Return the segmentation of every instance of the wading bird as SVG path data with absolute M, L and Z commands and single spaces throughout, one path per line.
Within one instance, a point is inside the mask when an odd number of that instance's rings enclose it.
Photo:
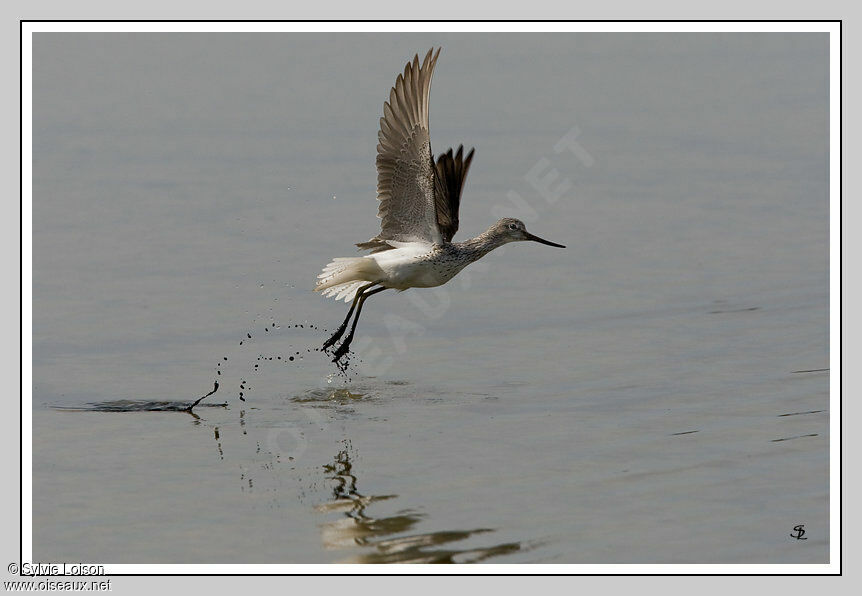
M 434 160 L 429 137 L 429 94 L 432 75 L 440 50 L 435 53 L 431 49 L 420 64 L 417 54 L 398 77 L 383 110 L 378 137 L 376 164 L 378 175 L 377 194 L 381 232 L 367 242 L 358 243 L 359 250 L 369 250 L 370 254 L 358 257 L 336 258 L 325 267 L 319 276 L 315 291 L 352 303 L 344 321 L 321 348 L 326 351 L 342 337 L 355 310 L 355 315 L 348 336 L 334 352 L 333 363 L 346 354 L 352 341 L 363 306 L 368 297 L 390 288 L 402 291 L 412 287 L 435 287 L 446 283 L 466 266 L 508 242 L 529 240 L 560 248 L 565 247 L 530 234 L 520 220 L 509 218 L 501 219 L 477 237 L 461 242 L 451 242 L 459 224 L 458 215 L 461 191 L 473 157 L 473 148 L 464 158 L 462 145 L 454 155 L 451 148 Z

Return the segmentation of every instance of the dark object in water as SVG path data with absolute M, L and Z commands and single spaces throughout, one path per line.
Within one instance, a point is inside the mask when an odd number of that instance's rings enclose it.
M 204 399 L 217 392 L 220 383 L 216 380 L 214 383 L 214 387 L 212 391 L 211 391 L 205 395 L 200 397 L 187 408 L 187 411 L 191 412 L 195 406 L 196 406 Z

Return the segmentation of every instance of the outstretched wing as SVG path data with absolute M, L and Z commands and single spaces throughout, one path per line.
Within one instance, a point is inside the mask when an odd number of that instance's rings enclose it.
M 437 178 L 437 190 L 435 194 L 437 223 L 444 241 L 450 242 L 457 231 L 459 224 L 459 211 L 460 199 L 465 179 L 473 157 L 475 149 L 471 149 L 464 159 L 463 154 L 463 145 L 460 145 L 454 157 L 452 148 L 439 156 L 436 164 Z
M 421 65 L 417 54 L 405 67 L 404 74 L 399 74 L 388 101 L 384 103 L 384 114 L 381 118 L 376 163 L 378 174 L 377 198 L 380 203 L 377 216 L 381 218 L 381 233 L 370 241 L 356 246 L 378 250 L 390 248 L 384 241 L 391 240 L 405 242 L 418 241 L 440 243 L 442 238 L 437 222 L 435 202 L 435 167 L 430 147 L 429 126 L 429 94 L 432 75 L 440 50 L 433 54 L 433 48 L 426 55 Z

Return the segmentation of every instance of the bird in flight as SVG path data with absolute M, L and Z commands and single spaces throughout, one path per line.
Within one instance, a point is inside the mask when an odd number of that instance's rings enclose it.
M 527 232 L 523 221 L 511 218 L 501 219 L 479 236 L 460 242 L 451 242 L 459 226 L 459 205 L 465 178 L 472 162 L 474 148 L 464 157 L 462 145 L 455 153 L 451 148 L 434 160 L 429 138 L 429 93 L 432 76 L 440 50 L 435 53 L 432 48 L 421 63 L 417 54 L 398 77 L 383 110 L 378 137 L 376 164 L 378 174 L 377 195 L 381 232 L 369 241 L 358 243 L 359 250 L 371 251 L 365 256 L 336 258 L 323 268 L 314 290 L 351 304 L 344 322 L 322 346 L 324 351 L 333 346 L 343 335 L 355 312 L 349 334 L 333 353 L 333 362 L 338 362 L 349 350 L 364 303 L 371 296 L 387 289 L 404 290 L 414 287 L 428 288 L 445 284 L 466 266 L 508 242 L 529 240 L 560 248 L 565 246 L 542 239 Z

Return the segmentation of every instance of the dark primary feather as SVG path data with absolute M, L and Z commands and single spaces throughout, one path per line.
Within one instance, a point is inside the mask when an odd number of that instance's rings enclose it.
M 471 149 L 464 159 L 463 154 L 463 145 L 460 145 L 454 157 L 452 148 L 439 156 L 436 165 L 437 177 L 435 187 L 435 203 L 438 227 L 445 242 L 450 242 L 458 230 L 459 222 L 459 211 L 460 199 L 465 179 L 473 157 L 475 149 Z

